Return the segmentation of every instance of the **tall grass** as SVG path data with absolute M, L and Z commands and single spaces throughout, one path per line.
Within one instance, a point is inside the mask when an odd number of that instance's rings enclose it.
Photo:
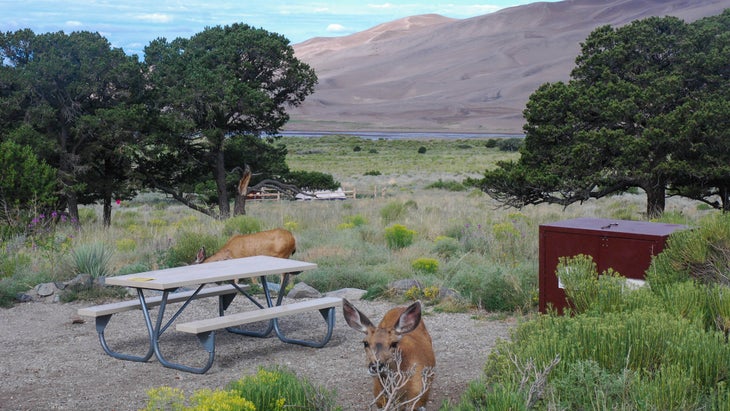
M 619 211 L 638 220 L 645 199 L 642 195 L 628 194 L 567 207 L 544 205 L 516 210 L 503 208 L 478 190 L 452 191 L 425 188 L 435 181 L 476 176 L 496 162 L 517 155 L 486 147 L 483 141 L 392 141 L 329 137 L 324 139 L 290 138 L 283 140 L 290 146 L 287 160 L 293 170 L 310 169 L 329 172 L 344 185 L 357 189 L 357 200 L 303 202 L 285 201 L 249 201 L 246 206 L 247 215 L 224 221 L 216 220 L 182 206 L 159 194 L 145 193 L 114 208 L 112 214 L 112 226 L 106 230 L 101 227 L 101 207 L 95 206 L 81 207 L 82 230 L 77 233 L 64 233 L 63 242 L 3 239 L 3 248 L 29 261 L 26 267 L 6 274 L 0 290 L 7 285 L 8 296 L 32 287 L 34 282 L 45 279 L 62 280 L 73 273 L 58 268 L 70 249 L 80 244 L 103 243 L 113 245 L 114 253 L 107 265 L 111 275 L 189 264 L 202 245 L 210 252 L 217 250 L 231 235 L 280 227 L 290 228 L 298 241 L 294 258 L 317 263 L 319 267 L 294 279 L 310 283 L 321 291 L 352 286 L 373 290 L 374 297 L 386 290 L 389 281 L 416 276 L 426 287 L 434 285 L 455 289 L 473 305 L 495 310 L 526 311 L 534 307 L 537 293 L 538 228 L 540 224 L 579 216 L 610 217 Z M 689 221 L 704 213 L 688 201 L 668 199 L 668 212 L 685 216 Z M 395 224 L 417 233 L 402 247 L 389 247 L 387 229 Z M 414 267 L 412 262 L 420 258 L 437 259 L 439 270 L 431 274 Z M 425 161 L 427 171 L 416 171 L 412 163 Z M 367 170 L 380 169 L 381 175 L 363 175 Z M 416 153 L 421 144 L 428 148 L 425 154 Z M 344 156 L 331 163 L 332 153 Z M 354 144 L 360 144 L 364 150 L 353 152 Z M 54 244 L 40 248 L 37 244 Z
M 628 288 L 620 274 L 609 269 L 599 275 L 591 257 L 582 255 L 561 259 L 557 268 L 572 306 L 563 317 L 552 314 L 535 316 L 516 327 L 509 342 L 501 342 L 491 354 L 486 366 L 481 395 L 471 389 L 464 395 L 462 408 L 478 408 L 489 401 L 493 389 L 497 398 L 503 398 L 504 387 L 512 387 L 514 395 L 521 396 L 525 405 L 534 392 L 540 392 L 540 405 L 536 409 L 562 409 L 689 410 L 720 409 L 722 401 L 727 399 L 727 381 L 730 376 L 730 347 L 727 336 L 730 293 L 722 275 L 697 275 L 698 266 L 709 272 L 726 272 L 725 260 L 709 257 L 730 252 L 722 236 L 714 237 L 730 224 L 730 217 L 713 215 L 699 222 L 698 227 L 677 237 L 682 244 L 696 244 L 710 239 L 706 247 L 714 253 L 702 253 L 690 247 L 686 250 L 673 249 L 655 259 L 654 272 L 648 278 L 648 286 L 637 289 Z M 524 384 L 530 377 L 519 363 L 548 364 L 556 358 L 560 360 L 538 391 Z M 665 272 L 657 266 L 674 268 Z M 670 247 L 679 247 L 676 239 Z

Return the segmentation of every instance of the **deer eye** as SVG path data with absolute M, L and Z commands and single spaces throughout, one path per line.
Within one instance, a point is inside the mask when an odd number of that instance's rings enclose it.
M 363 341 L 364 348 L 368 348 L 370 345 L 368 341 Z
M 396 349 L 398 346 L 398 341 L 397 341 L 390 343 L 390 348 L 392 349 Z

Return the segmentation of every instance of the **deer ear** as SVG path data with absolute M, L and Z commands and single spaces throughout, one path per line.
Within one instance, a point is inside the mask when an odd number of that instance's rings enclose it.
M 198 250 L 195 261 L 196 264 L 202 263 L 206 258 L 206 254 L 205 249 L 206 248 L 202 247 Z
M 420 324 L 422 312 L 421 303 L 419 300 L 407 307 L 406 309 L 401 315 L 394 329 L 397 334 L 404 334 L 408 333 L 412 331 Z
M 374 328 L 374 327 L 370 320 L 356 308 L 346 299 L 343 298 L 343 311 L 345 319 L 348 325 L 352 328 L 363 333 L 367 333 L 368 329 Z

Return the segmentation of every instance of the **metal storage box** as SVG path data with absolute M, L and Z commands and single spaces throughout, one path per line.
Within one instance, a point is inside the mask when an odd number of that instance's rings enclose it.
M 540 225 L 539 230 L 539 311 L 545 314 L 550 306 L 561 312 L 567 305 L 566 298 L 555 272 L 560 257 L 570 257 L 580 254 L 590 255 L 596 264 L 599 274 L 610 267 L 626 278 L 643 280 L 645 272 L 650 265 L 652 256 L 656 255 L 663 250 L 668 236 L 675 231 L 686 228 L 684 225 L 594 218 L 578 218 Z

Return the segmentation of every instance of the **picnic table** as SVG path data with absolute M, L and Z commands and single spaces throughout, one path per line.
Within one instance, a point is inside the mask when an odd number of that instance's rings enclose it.
M 106 284 L 134 288 L 139 299 L 94 306 L 78 309 L 78 315 L 96 318 L 96 328 L 102 348 L 108 355 L 121 360 L 146 362 L 154 355 L 163 366 L 189 372 L 201 374 L 209 370 L 215 358 L 215 331 L 222 329 L 238 334 L 255 337 L 267 337 L 273 331 L 282 342 L 318 348 L 323 347 L 330 340 L 334 326 L 336 306 L 341 305 L 341 298 L 323 297 L 283 305 L 283 291 L 292 275 L 316 268 L 316 264 L 289 259 L 264 256 L 255 256 L 112 277 L 106 278 Z M 219 297 L 218 313 L 214 317 L 175 324 L 176 330 L 182 333 L 195 334 L 208 354 L 207 362 L 200 368 L 168 361 L 160 349 L 160 338 L 194 300 L 207 297 Z M 141 310 L 149 339 L 149 346 L 146 355 L 132 355 L 112 350 L 107 343 L 104 331 L 114 314 L 135 309 Z M 285 316 L 314 310 L 318 310 L 326 323 L 325 335 L 319 340 L 305 340 L 288 338 L 279 327 L 278 318 Z M 229 314 L 225 313 L 236 295 L 245 297 L 259 309 Z M 263 303 L 253 296 L 246 285 L 238 284 L 239 279 L 259 277 L 263 291 Z M 266 279 L 267 275 L 282 275 L 281 289 L 275 300 Z M 267 320 L 269 327 L 262 331 L 245 330 L 242 325 Z M 172 303 L 183 303 L 167 321 L 163 321 L 167 306 Z M 151 313 L 153 307 L 159 308 L 154 322 Z M 150 290 L 157 290 L 162 295 L 148 296 Z

